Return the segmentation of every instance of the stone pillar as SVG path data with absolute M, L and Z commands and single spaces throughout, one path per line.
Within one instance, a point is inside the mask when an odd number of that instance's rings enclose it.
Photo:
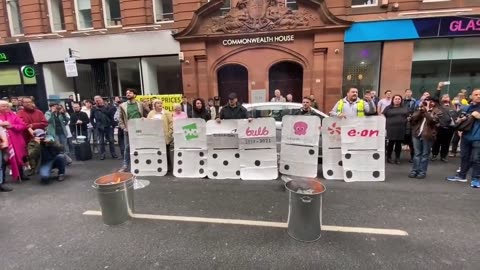
M 313 65 L 311 77 L 311 92 L 315 97 L 321 109 L 324 110 L 325 106 L 326 106 L 325 101 L 326 103 L 325 95 L 326 97 L 325 88 L 326 81 L 325 74 L 326 69 L 325 65 L 326 61 L 327 48 L 318 48 L 313 50 Z M 308 93 L 304 93 L 304 96 L 310 94 Z
M 408 41 L 404 41 L 384 42 L 381 67 L 380 89 L 379 95 L 387 90 L 391 90 L 395 94 L 399 94 L 403 96 L 405 89 L 410 88 L 411 83 L 412 63 L 414 48 L 414 43 L 413 39 Z
M 198 97 L 208 98 L 209 97 L 208 84 L 208 75 L 207 56 L 205 55 L 197 55 L 195 56 L 196 66 L 197 83 L 198 91 Z

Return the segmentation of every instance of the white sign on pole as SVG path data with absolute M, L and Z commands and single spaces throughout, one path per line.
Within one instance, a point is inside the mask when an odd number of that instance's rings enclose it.
M 252 103 L 259 103 L 266 102 L 267 96 L 266 89 L 252 89 L 251 93 L 252 97 Z
M 76 59 L 73 57 L 67 57 L 66 59 L 65 57 L 64 63 L 67 77 L 78 77 L 78 72 L 76 63 Z

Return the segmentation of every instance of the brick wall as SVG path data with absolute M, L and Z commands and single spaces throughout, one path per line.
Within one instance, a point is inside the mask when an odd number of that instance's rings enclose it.
M 46 3 L 42 1 L 38 0 L 23 0 L 19 1 L 20 5 L 20 9 L 23 26 L 24 34 L 27 35 L 33 35 L 45 33 L 49 31 L 48 17 L 46 15 L 48 14 L 47 9 Z
M 0 44 L 5 42 L 5 36 L 6 38 L 9 34 L 9 28 L 7 18 L 7 13 L 5 4 L 6 0 L 0 0 Z
M 147 21 L 146 3 L 149 1 L 139 0 L 121 0 L 122 26 L 126 27 L 135 26 L 141 26 L 153 23 L 153 20 Z

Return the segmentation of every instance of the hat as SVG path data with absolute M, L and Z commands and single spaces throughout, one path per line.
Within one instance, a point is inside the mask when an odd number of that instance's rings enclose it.
M 425 101 L 432 101 L 437 103 L 440 101 L 438 99 L 430 96 L 428 97 L 427 98 L 426 96 Z
M 235 93 L 231 93 L 228 95 L 228 99 L 231 100 L 236 99 L 237 98 L 237 94 Z
M 38 137 L 42 138 L 40 137 L 45 137 L 46 134 L 44 130 L 40 129 L 36 129 L 35 131 L 34 129 L 34 137 Z

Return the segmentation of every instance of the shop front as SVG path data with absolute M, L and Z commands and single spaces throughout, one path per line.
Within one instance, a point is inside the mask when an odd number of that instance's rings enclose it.
M 451 82 L 444 87 L 444 91 L 452 96 L 456 95 L 461 89 L 466 89 L 469 93 L 474 88 L 480 86 L 480 73 L 478 69 L 480 62 L 480 19 L 477 15 L 466 17 L 442 17 L 387 21 L 354 23 L 345 36 L 345 53 L 343 85 L 344 92 L 350 86 L 358 87 L 362 91 L 369 90 L 375 90 L 381 93 L 386 90 L 391 90 L 395 93 L 402 94 L 405 89 L 409 88 L 413 90 L 415 97 L 419 97 L 425 91 L 433 91 L 441 80 Z M 398 31 L 391 31 L 391 29 L 398 29 Z
M 331 106 L 339 99 L 342 80 L 342 68 L 344 48 L 344 32 L 351 23 L 340 19 L 331 14 L 324 1 L 319 2 L 307 0 L 297 1 L 296 11 L 285 6 L 283 1 L 252 0 L 238 1 L 226 15 L 218 16 L 223 1 L 213 0 L 199 8 L 187 27 L 173 36 L 179 41 L 184 59 L 182 63 L 183 91 L 189 97 L 201 97 L 206 98 L 218 96 L 223 104 L 227 102 L 227 97 L 230 92 L 236 92 L 242 102 L 250 103 L 267 101 L 272 97 L 275 89 L 280 89 L 283 95 L 292 94 L 295 102 L 300 102 L 303 96 L 315 95 L 322 108 Z
M 40 66 L 36 65 L 29 45 L 28 43 L 19 43 L 17 44 L 8 44 L 0 46 L 0 98 L 6 98 L 28 96 L 34 97 L 38 106 L 43 109 L 46 107 L 45 92 Z
M 173 39 L 169 30 L 159 31 L 102 35 L 33 41 L 29 42 L 36 62 L 41 63 L 48 97 L 54 99 L 64 99 L 75 92 L 74 85 L 81 99 L 90 99 L 97 94 L 105 97 L 122 96 L 127 88 L 133 88 L 144 94 L 167 94 L 182 93 L 181 74 L 178 42 Z M 70 48 L 76 60 L 78 75 L 75 85 L 72 77 L 67 77 L 64 64 L 64 60 L 68 55 Z

